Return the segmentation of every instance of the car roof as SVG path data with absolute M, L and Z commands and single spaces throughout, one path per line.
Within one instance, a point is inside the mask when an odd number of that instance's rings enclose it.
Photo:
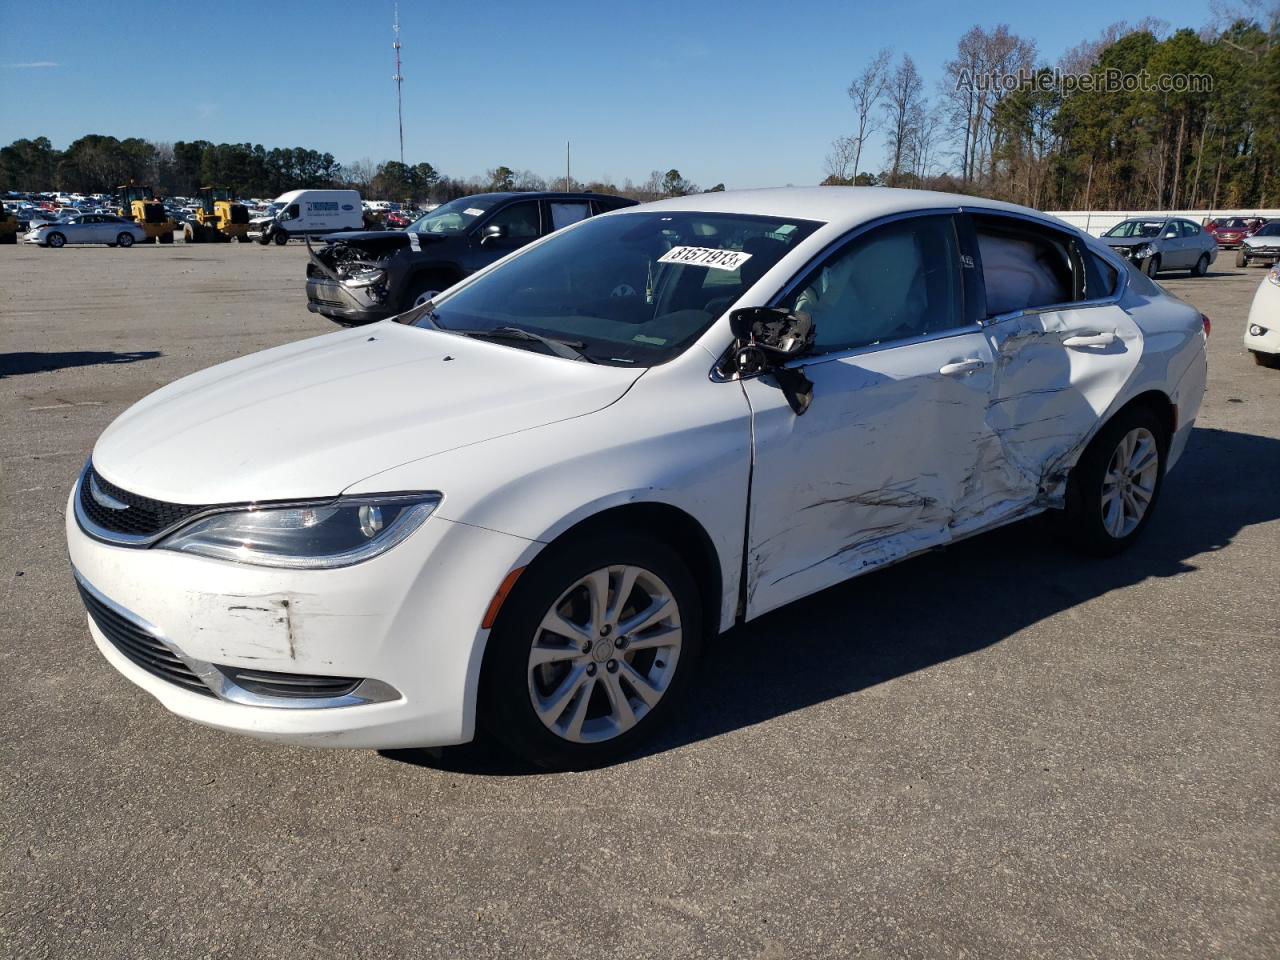
M 719 212 L 820 221 L 839 227 L 853 227 L 865 222 L 894 214 L 938 208 L 962 208 L 1029 215 L 1076 231 L 1064 222 L 1034 209 L 985 198 L 931 191 L 881 187 L 816 186 L 724 191 L 695 194 L 643 204 L 638 210 L 683 210 L 705 212 Z
M 514 198 L 537 199 L 567 199 L 582 200 L 599 199 L 620 200 L 626 202 L 634 202 L 613 194 L 590 192 L 531 191 L 506 191 L 502 192 L 490 192 L 468 195 L 467 198 L 504 199 Z

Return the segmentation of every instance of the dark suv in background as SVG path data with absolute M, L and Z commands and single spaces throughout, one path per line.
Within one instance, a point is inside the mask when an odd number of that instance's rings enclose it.
M 385 319 L 422 303 L 458 281 L 533 240 L 588 217 L 635 204 L 632 199 L 592 193 L 527 192 L 478 194 L 454 200 L 429 212 L 403 230 L 345 232 L 323 237 L 324 248 L 312 250 L 307 272 L 308 309 L 344 326 L 359 325 Z

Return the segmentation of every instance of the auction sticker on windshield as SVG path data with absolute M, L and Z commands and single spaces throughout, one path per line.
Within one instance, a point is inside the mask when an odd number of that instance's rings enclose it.
M 677 245 L 657 259 L 661 263 L 675 263 L 706 267 L 729 271 L 736 270 L 753 255 L 740 251 Z

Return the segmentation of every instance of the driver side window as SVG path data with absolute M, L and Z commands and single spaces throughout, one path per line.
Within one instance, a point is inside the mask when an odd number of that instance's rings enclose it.
M 538 236 L 540 228 L 538 205 L 537 201 L 522 201 L 510 205 L 497 212 L 485 226 L 495 225 L 505 227 L 505 237 L 512 239 L 532 239 Z
M 807 313 L 815 323 L 815 347 L 818 352 L 833 352 L 931 334 L 965 326 L 960 255 L 954 220 L 949 216 L 922 216 L 888 223 L 859 236 L 810 273 L 780 305 L 798 313 Z

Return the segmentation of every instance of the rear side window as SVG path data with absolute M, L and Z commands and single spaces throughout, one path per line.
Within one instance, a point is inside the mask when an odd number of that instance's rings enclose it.
M 1032 309 L 1075 300 L 1072 261 L 1067 238 L 1050 231 L 996 218 L 974 217 L 984 282 L 988 316 L 996 316 L 1020 310 Z
M 584 201 L 573 202 L 569 201 L 549 201 L 552 223 L 552 229 L 557 230 L 585 219 L 591 215 L 588 203 Z
M 1089 300 L 1103 299 L 1114 294 L 1117 287 L 1119 276 L 1118 272 L 1110 263 L 1091 251 L 1082 250 L 1085 272 L 1085 284 L 1084 299 Z

